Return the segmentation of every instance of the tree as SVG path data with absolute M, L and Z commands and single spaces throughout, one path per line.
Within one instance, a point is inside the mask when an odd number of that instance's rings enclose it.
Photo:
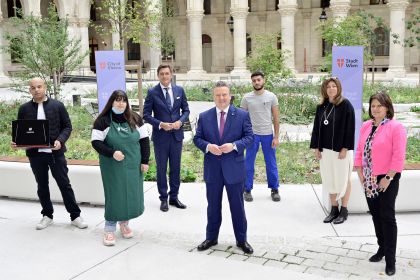
M 252 51 L 247 57 L 247 64 L 248 68 L 252 71 L 260 70 L 264 72 L 267 77 L 267 80 L 270 80 L 270 78 L 277 77 L 283 78 L 290 77 L 292 74 L 291 70 L 286 66 L 285 59 L 285 55 L 288 54 L 283 51 L 277 48 L 277 44 L 279 35 L 270 33 L 251 36 L 253 41 L 258 42 L 255 47 Z
M 119 41 L 117 46 L 119 50 L 124 49 L 124 39 L 131 39 L 136 43 L 142 43 L 149 44 L 150 40 L 147 40 L 148 29 L 151 24 L 159 23 L 161 19 L 161 13 L 151 11 L 160 11 L 160 7 L 154 7 L 150 0 L 103 0 L 100 7 L 95 8 L 100 11 L 102 19 L 109 22 L 110 26 L 99 25 L 93 24 L 94 28 L 102 35 L 111 35 L 116 32 L 119 36 Z M 154 36 L 154 34 L 149 34 L 149 36 Z
M 167 1 L 163 1 L 162 7 L 161 30 L 161 46 L 162 56 L 165 57 L 173 56 L 175 49 L 175 40 L 172 34 L 171 25 L 171 18 L 175 17 L 174 16 L 174 13 L 173 2 Z
M 62 78 L 64 74 L 75 70 L 81 64 L 83 60 L 89 53 L 80 53 L 80 40 L 69 38 L 68 31 L 68 21 L 65 19 L 60 19 L 53 4 L 49 6 L 47 17 L 43 18 L 31 16 L 26 16 L 21 18 L 15 17 L 12 19 L 13 33 L 6 33 L 6 39 L 11 47 L 2 49 L 11 54 L 15 62 L 20 63 L 23 68 L 13 79 L 14 83 L 13 87 L 18 91 L 27 91 L 27 81 L 31 78 L 37 76 L 41 77 L 45 82 L 47 86 L 47 92 L 57 98 L 60 92 Z
M 378 28 L 383 28 L 385 33 L 389 33 L 389 27 L 386 25 L 381 17 L 377 17 L 370 13 L 363 11 L 358 11 L 354 14 L 348 16 L 341 21 L 338 22 L 333 19 L 329 19 L 318 26 L 318 30 L 320 30 L 322 38 L 329 44 L 339 46 L 352 46 L 359 45 L 364 46 L 364 61 L 366 66 L 369 61 L 371 64 L 373 70 L 374 68 L 375 52 L 377 47 L 384 43 L 383 39 L 379 38 L 375 31 Z M 324 67 L 331 73 L 331 66 L 332 56 L 329 52 L 325 57 Z M 374 83 L 374 71 L 372 71 L 372 83 Z

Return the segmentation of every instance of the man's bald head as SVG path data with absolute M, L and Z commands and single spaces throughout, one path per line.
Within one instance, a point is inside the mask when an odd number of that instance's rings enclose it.
M 33 97 L 34 102 L 38 103 L 42 103 L 45 99 L 46 95 L 46 87 L 45 82 L 42 78 L 38 77 L 34 77 L 36 78 L 32 78 L 29 83 L 29 90 L 31 94 Z

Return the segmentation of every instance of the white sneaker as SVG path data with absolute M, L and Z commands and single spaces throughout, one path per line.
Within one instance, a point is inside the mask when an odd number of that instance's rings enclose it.
M 39 230 L 45 229 L 47 227 L 52 224 L 53 224 L 53 219 L 50 218 L 46 216 L 43 216 L 43 217 L 37 225 L 36 224 L 36 229 Z
M 79 215 L 79 217 L 75 219 L 72 222 L 71 220 L 71 225 L 75 226 L 81 229 L 84 229 L 88 227 L 88 224 L 84 222 L 82 218 Z
M 122 222 L 124 223 L 120 223 L 120 230 L 123 237 L 127 239 L 132 238 L 134 235 L 133 231 L 132 231 L 128 225 L 128 222 Z
M 105 232 L 104 235 L 103 240 L 103 244 L 106 246 L 114 246 L 116 242 L 116 237 L 114 232 Z

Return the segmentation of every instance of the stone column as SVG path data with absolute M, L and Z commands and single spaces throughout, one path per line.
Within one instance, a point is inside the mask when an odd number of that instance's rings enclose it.
M 279 12 L 281 16 L 281 30 L 282 50 L 286 51 L 285 57 L 285 61 L 288 68 L 294 73 L 296 73 L 295 64 L 295 49 L 294 40 L 295 42 L 294 36 L 295 30 L 294 32 L 295 20 L 295 14 L 297 10 L 297 5 L 296 0 L 280 0 L 278 7 L 279 7 Z
M 337 21 L 340 21 L 346 17 L 347 17 L 348 13 L 348 12 L 350 9 L 350 4 L 351 0 L 331 0 L 330 3 L 330 9 L 331 9 L 333 14 L 333 18 Z
M 157 73 L 156 74 L 157 69 L 160 64 L 161 52 L 161 37 L 160 24 L 158 23 L 154 23 L 149 27 L 150 53 L 150 69 L 148 73 L 149 77 L 156 77 Z M 161 11 L 159 10 L 161 6 L 158 0 L 152 0 L 151 3 L 151 13 L 160 13 Z
M 305 72 L 312 72 L 311 65 L 312 65 L 311 58 L 311 36 L 312 30 L 311 23 L 312 13 L 310 9 L 306 9 L 302 12 L 303 18 L 303 51 L 304 55 L 303 70 Z
M 21 0 L 22 7 L 23 13 L 26 16 L 31 15 L 31 14 L 36 17 L 40 17 L 41 16 L 40 5 L 41 0 Z
M 246 59 L 246 19 L 248 12 L 248 4 L 247 0 L 231 0 L 231 14 L 233 18 L 234 22 L 234 30 L 233 34 L 234 44 L 234 68 L 231 72 L 231 76 L 239 76 L 249 78 L 249 71 L 247 70 Z
M 391 32 L 398 35 L 400 42 L 403 42 L 405 38 L 405 11 L 409 3 L 407 0 L 390 0 L 387 5 L 390 10 L 390 26 Z M 387 78 L 398 78 L 405 77 L 406 71 L 405 72 L 404 52 L 404 48 L 402 44 L 394 44 L 391 39 L 390 42 L 389 67 L 387 74 Z
M 80 52 L 83 53 L 88 53 L 88 54 L 84 59 L 81 65 L 84 69 L 84 72 L 88 72 L 91 73 L 90 68 L 90 60 L 89 51 L 90 53 L 89 46 L 89 33 L 88 29 L 89 25 L 89 18 L 85 19 L 84 18 L 79 20 L 79 28 L 81 43 Z
M 187 73 L 189 77 L 200 77 L 201 74 L 206 73 L 203 69 L 202 54 L 202 19 L 204 15 L 203 4 L 203 0 L 188 0 L 187 3 L 187 17 L 189 21 L 189 27 L 190 65 L 190 69 Z
M 8 79 L 5 73 L 5 71 L 4 67 L 6 64 L 6 60 L 5 55 L 3 51 L 0 51 L 0 83 L 6 82 Z M 2 15 L 1 6 L 0 7 L 0 47 L 4 47 L 5 42 L 4 37 L 3 29 L 4 27 L 4 20 Z

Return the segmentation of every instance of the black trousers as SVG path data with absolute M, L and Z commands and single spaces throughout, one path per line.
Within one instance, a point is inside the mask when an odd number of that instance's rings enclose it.
M 50 197 L 49 184 L 49 176 L 48 171 L 51 170 L 52 175 L 56 181 L 62 195 L 64 204 L 66 209 L 70 214 L 71 220 L 73 220 L 80 216 L 81 211 L 76 202 L 75 196 L 68 177 L 68 172 L 67 163 L 64 155 L 54 155 L 50 153 L 40 153 L 37 156 L 29 157 L 30 165 L 35 177 L 37 184 L 37 192 L 42 208 L 41 215 L 51 217 L 52 219 L 54 210 Z
M 371 214 L 375 229 L 375 231 L 379 248 L 378 252 L 385 255 L 386 264 L 395 264 L 395 260 L 397 240 L 397 225 L 395 215 L 395 203 L 399 188 L 399 181 L 401 174 L 397 173 L 385 192 L 379 192 L 379 196 L 372 199 L 371 198 L 367 198 L 368 207 Z M 385 175 L 380 175 L 376 177 L 378 183 Z

